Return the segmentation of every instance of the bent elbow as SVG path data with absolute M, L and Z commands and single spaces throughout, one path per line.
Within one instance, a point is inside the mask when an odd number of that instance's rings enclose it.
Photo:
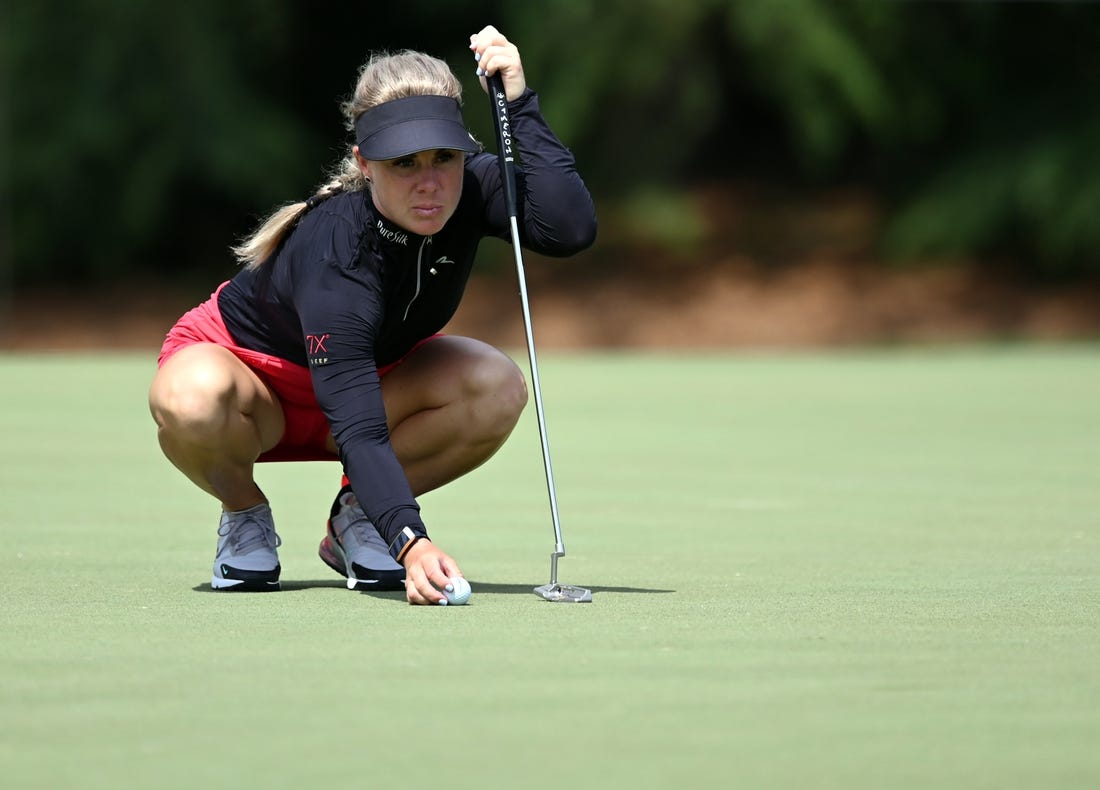
M 591 247 L 595 242 L 597 234 L 597 222 L 594 214 L 590 219 L 582 221 L 573 220 L 556 226 L 552 235 L 548 235 L 539 252 L 554 257 L 568 257 L 579 253 Z
M 594 245 L 597 235 L 598 224 L 594 214 L 588 223 L 578 223 L 573 236 L 570 241 L 574 249 L 574 253 L 580 252 Z

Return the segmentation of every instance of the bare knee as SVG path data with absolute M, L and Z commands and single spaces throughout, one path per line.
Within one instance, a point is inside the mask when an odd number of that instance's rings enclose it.
M 507 436 L 517 423 L 528 400 L 528 393 L 524 377 L 518 366 L 504 354 L 500 353 L 484 357 L 468 368 L 464 377 L 463 385 L 475 431 L 486 438 L 501 438 Z
M 392 436 L 395 432 L 403 434 L 407 453 L 417 454 L 409 449 L 410 435 L 421 436 L 422 430 L 438 438 L 447 437 L 458 444 L 499 446 L 515 426 L 527 402 L 527 390 L 522 371 L 507 355 L 485 343 L 468 338 L 447 336 L 425 344 L 383 379 L 383 393 Z
M 208 361 L 195 364 L 179 365 L 172 369 L 161 369 L 150 390 L 150 408 L 154 419 L 162 431 L 174 436 L 200 442 L 216 437 L 223 431 L 235 397 L 233 375 L 223 367 Z

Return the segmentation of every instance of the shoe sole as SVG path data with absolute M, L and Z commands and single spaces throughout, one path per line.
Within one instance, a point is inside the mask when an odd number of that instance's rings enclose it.
M 239 592 L 272 592 L 281 590 L 280 581 L 281 566 L 277 565 L 273 570 L 250 570 L 235 568 L 223 563 L 220 568 L 215 566 L 211 584 L 212 588 L 216 591 Z
M 213 590 L 219 592 L 277 592 L 281 590 L 281 585 L 279 581 L 248 581 L 227 579 L 223 579 L 213 576 L 211 585 Z

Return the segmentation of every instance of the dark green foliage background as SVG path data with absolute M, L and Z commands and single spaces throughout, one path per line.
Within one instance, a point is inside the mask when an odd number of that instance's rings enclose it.
M 967 3 L 794 0 L 772 3 L 729 0 L 569 0 L 509 4 L 471 0 L 360 4 L 200 0 L 178 7 L 127 0 L 14 0 L 0 8 L 0 152 L 0 263 L 13 285 L 231 271 L 227 247 L 272 207 L 310 192 L 347 143 L 337 105 L 370 50 L 412 47 L 446 57 L 467 85 L 467 119 L 482 139 L 491 140 L 465 43 L 469 34 L 491 21 L 517 42 L 551 122 L 575 152 L 597 198 L 603 207 L 650 189 L 670 195 L 701 185 L 748 179 L 799 191 L 852 185 L 875 194 L 886 218 L 874 243 L 884 263 L 953 254 L 993 258 L 1033 274 L 1069 278 L 1100 271 L 1100 103 L 1099 5 L 1087 3 Z

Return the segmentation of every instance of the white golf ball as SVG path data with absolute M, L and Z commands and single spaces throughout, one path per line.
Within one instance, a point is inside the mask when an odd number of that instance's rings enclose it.
M 446 598 L 449 605 L 462 605 L 467 603 L 470 597 L 472 591 L 469 583 L 462 577 L 455 577 L 449 579 L 448 585 L 444 588 L 443 593 Z

